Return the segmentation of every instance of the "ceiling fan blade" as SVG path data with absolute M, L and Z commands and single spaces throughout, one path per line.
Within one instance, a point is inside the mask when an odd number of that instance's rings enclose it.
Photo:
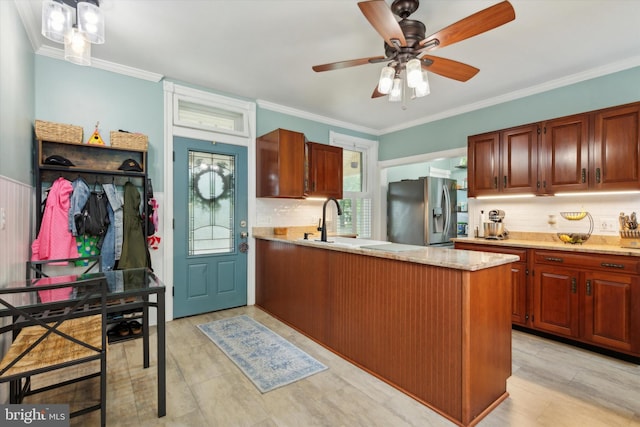
M 327 71 L 340 69 L 360 65 L 369 64 L 371 60 L 376 61 L 385 59 L 385 56 L 378 56 L 374 57 L 363 58 L 343 61 L 319 65 L 312 66 L 312 69 L 317 72 Z
M 398 40 L 401 46 L 406 46 L 406 41 L 401 28 L 389 7 L 384 0 L 371 0 L 358 3 L 359 8 L 370 23 L 382 37 L 389 46 L 396 47 L 391 40 Z
M 377 84 L 376 87 L 373 92 L 371 96 L 372 100 L 373 99 L 380 97 L 386 96 L 386 95 L 379 92 L 378 89 Z
M 453 44 L 490 30 L 500 26 L 515 19 L 515 12 L 511 4 L 507 1 L 502 2 L 471 15 L 423 39 L 419 44 L 421 46 L 430 45 L 426 50 L 431 50 Z M 434 43 L 435 39 L 439 43 Z
M 442 76 L 464 82 L 475 76 L 479 71 L 479 69 L 469 65 L 453 60 L 427 55 L 424 55 L 419 59 L 423 60 L 425 59 L 429 61 L 422 62 L 422 67 L 426 70 Z

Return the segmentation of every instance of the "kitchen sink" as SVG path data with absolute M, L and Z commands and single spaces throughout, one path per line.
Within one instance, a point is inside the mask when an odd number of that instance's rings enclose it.
M 362 246 L 383 245 L 390 244 L 390 242 L 367 239 L 345 237 L 335 236 L 330 236 L 327 240 L 327 244 L 357 248 Z M 318 239 L 308 239 L 311 241 L 321 243 L 326 243 L 321 241 Z

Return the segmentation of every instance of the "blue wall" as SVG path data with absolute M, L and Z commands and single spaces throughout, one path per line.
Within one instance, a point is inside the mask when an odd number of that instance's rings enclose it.
M 119 129 L 146 134 L 149 138 L 148 168 L 149 174 L 153 181 L 154 189 L 163 191 L 163 133 L 164 125 L 163 88 L 161 83 L 152 82 L 109 72 L 94 68 L 78 66 L 67 62 L 36 55 L 35 89 L 36 99 L 35 118 L 48 121 L 78 125 L 84 128 L 84 143 L 88 140 L 95 128 L 96 123 L 99 122 L 99 133 L 108 146 L 110 131 Z
M 441 120 L 390 133 L 380 137 L 379 160 L 386 160 L 463 147 L 467 145 L 467 136 L 481 133 L 573 114 L 633 102 L 640 101 L 640 67 L 623 71 L 489 107 Z
M 0 175 L 7 177 L 25 184 L 31 184 L 31 151 L 33 135 L 32 128 L 35 98 L 33 82 L 34 76 L 34 56 L 32 48 L 16 9 L 14 2 L 0 1 L 0 26 L 1 30 L 0 45 Z
M 309 141 L 327 144 L 329 143 L 329 132 L 332 130 L 336 132 L 365 139 L 377 140 L 376 136 L 318 122 L 293 116 L 279 112 L 262 108 L 258 108 L 256 113 L 257 127 L 257 136 L 262 135 L 278 128 L 286 129 L 303 133 Z
M 462 147 L 466 147 L 467 136 L 475 134 L 640 100 L 640 67 L 627 70 L 441 120 L 390 133 L 379 137 L 263 108 L 257 108 L 257 136 L 278 128 L 283 128 L 303 132 L 311 142 L 328 143 L 330 130 L 362 138 L 380 140 L 379 160 L 386 160 Z M 101 134 L 107 142 L 110 130 L 123 129 L 145 133 L 150 137 L 149 170 L 158 191 L 162 191 L 163 139 L 163 91 L 161 83 L 155 83 L 92 68 L 84 68 L 59 60 L 35 56 L 35 80 L 36 118 L 83 126 L 86 140 L 99 120 Z

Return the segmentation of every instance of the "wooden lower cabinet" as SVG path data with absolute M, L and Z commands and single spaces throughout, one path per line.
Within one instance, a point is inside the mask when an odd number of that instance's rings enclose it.
M 461 270 L 257 238 L 256 243 L 256 305 L 336 353 L 462 426 L 474 425 L 507 396 L 506 381 L 511 374 L 511 324 L 508 309 L 510 301 L 509 265 L 505 264 L 476 271 Z
M 552 250 L 525 249 L 483 244 L 455 242 L 455 248 L 520 255 L 520 262 L 512 263 L 512 324 L 601 348 L 631 355 L 635 357 L 640 356 L 640 257 L 609 255 Z
M 579 311 L 579 302 L 577 284 L 581 271 L 552 266 L 535 266 L 531 323 L 533 328 L 568 337 L 575 338 L 580 336 Z
M 583 298 L 584 310 L 584 328 L 583 335 L 586 340 L 593 343 L 626 352 L 640 353 L 640 287 L 638 276 L 632 275 L 595 272 L 584 273 L 584 294 Z

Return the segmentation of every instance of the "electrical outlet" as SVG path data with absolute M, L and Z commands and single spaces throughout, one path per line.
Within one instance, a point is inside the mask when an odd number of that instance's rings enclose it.
M 0 230 L 4 230 L 6 227 L 6 212 L 5 208 L 0 208 Z
M 618 226 L 618 222 L 616 218 L 608 217 L 604 217 L 600 219 L 599 227 L 600 231 L 605 232 L 617 232 L 619 227 Z

